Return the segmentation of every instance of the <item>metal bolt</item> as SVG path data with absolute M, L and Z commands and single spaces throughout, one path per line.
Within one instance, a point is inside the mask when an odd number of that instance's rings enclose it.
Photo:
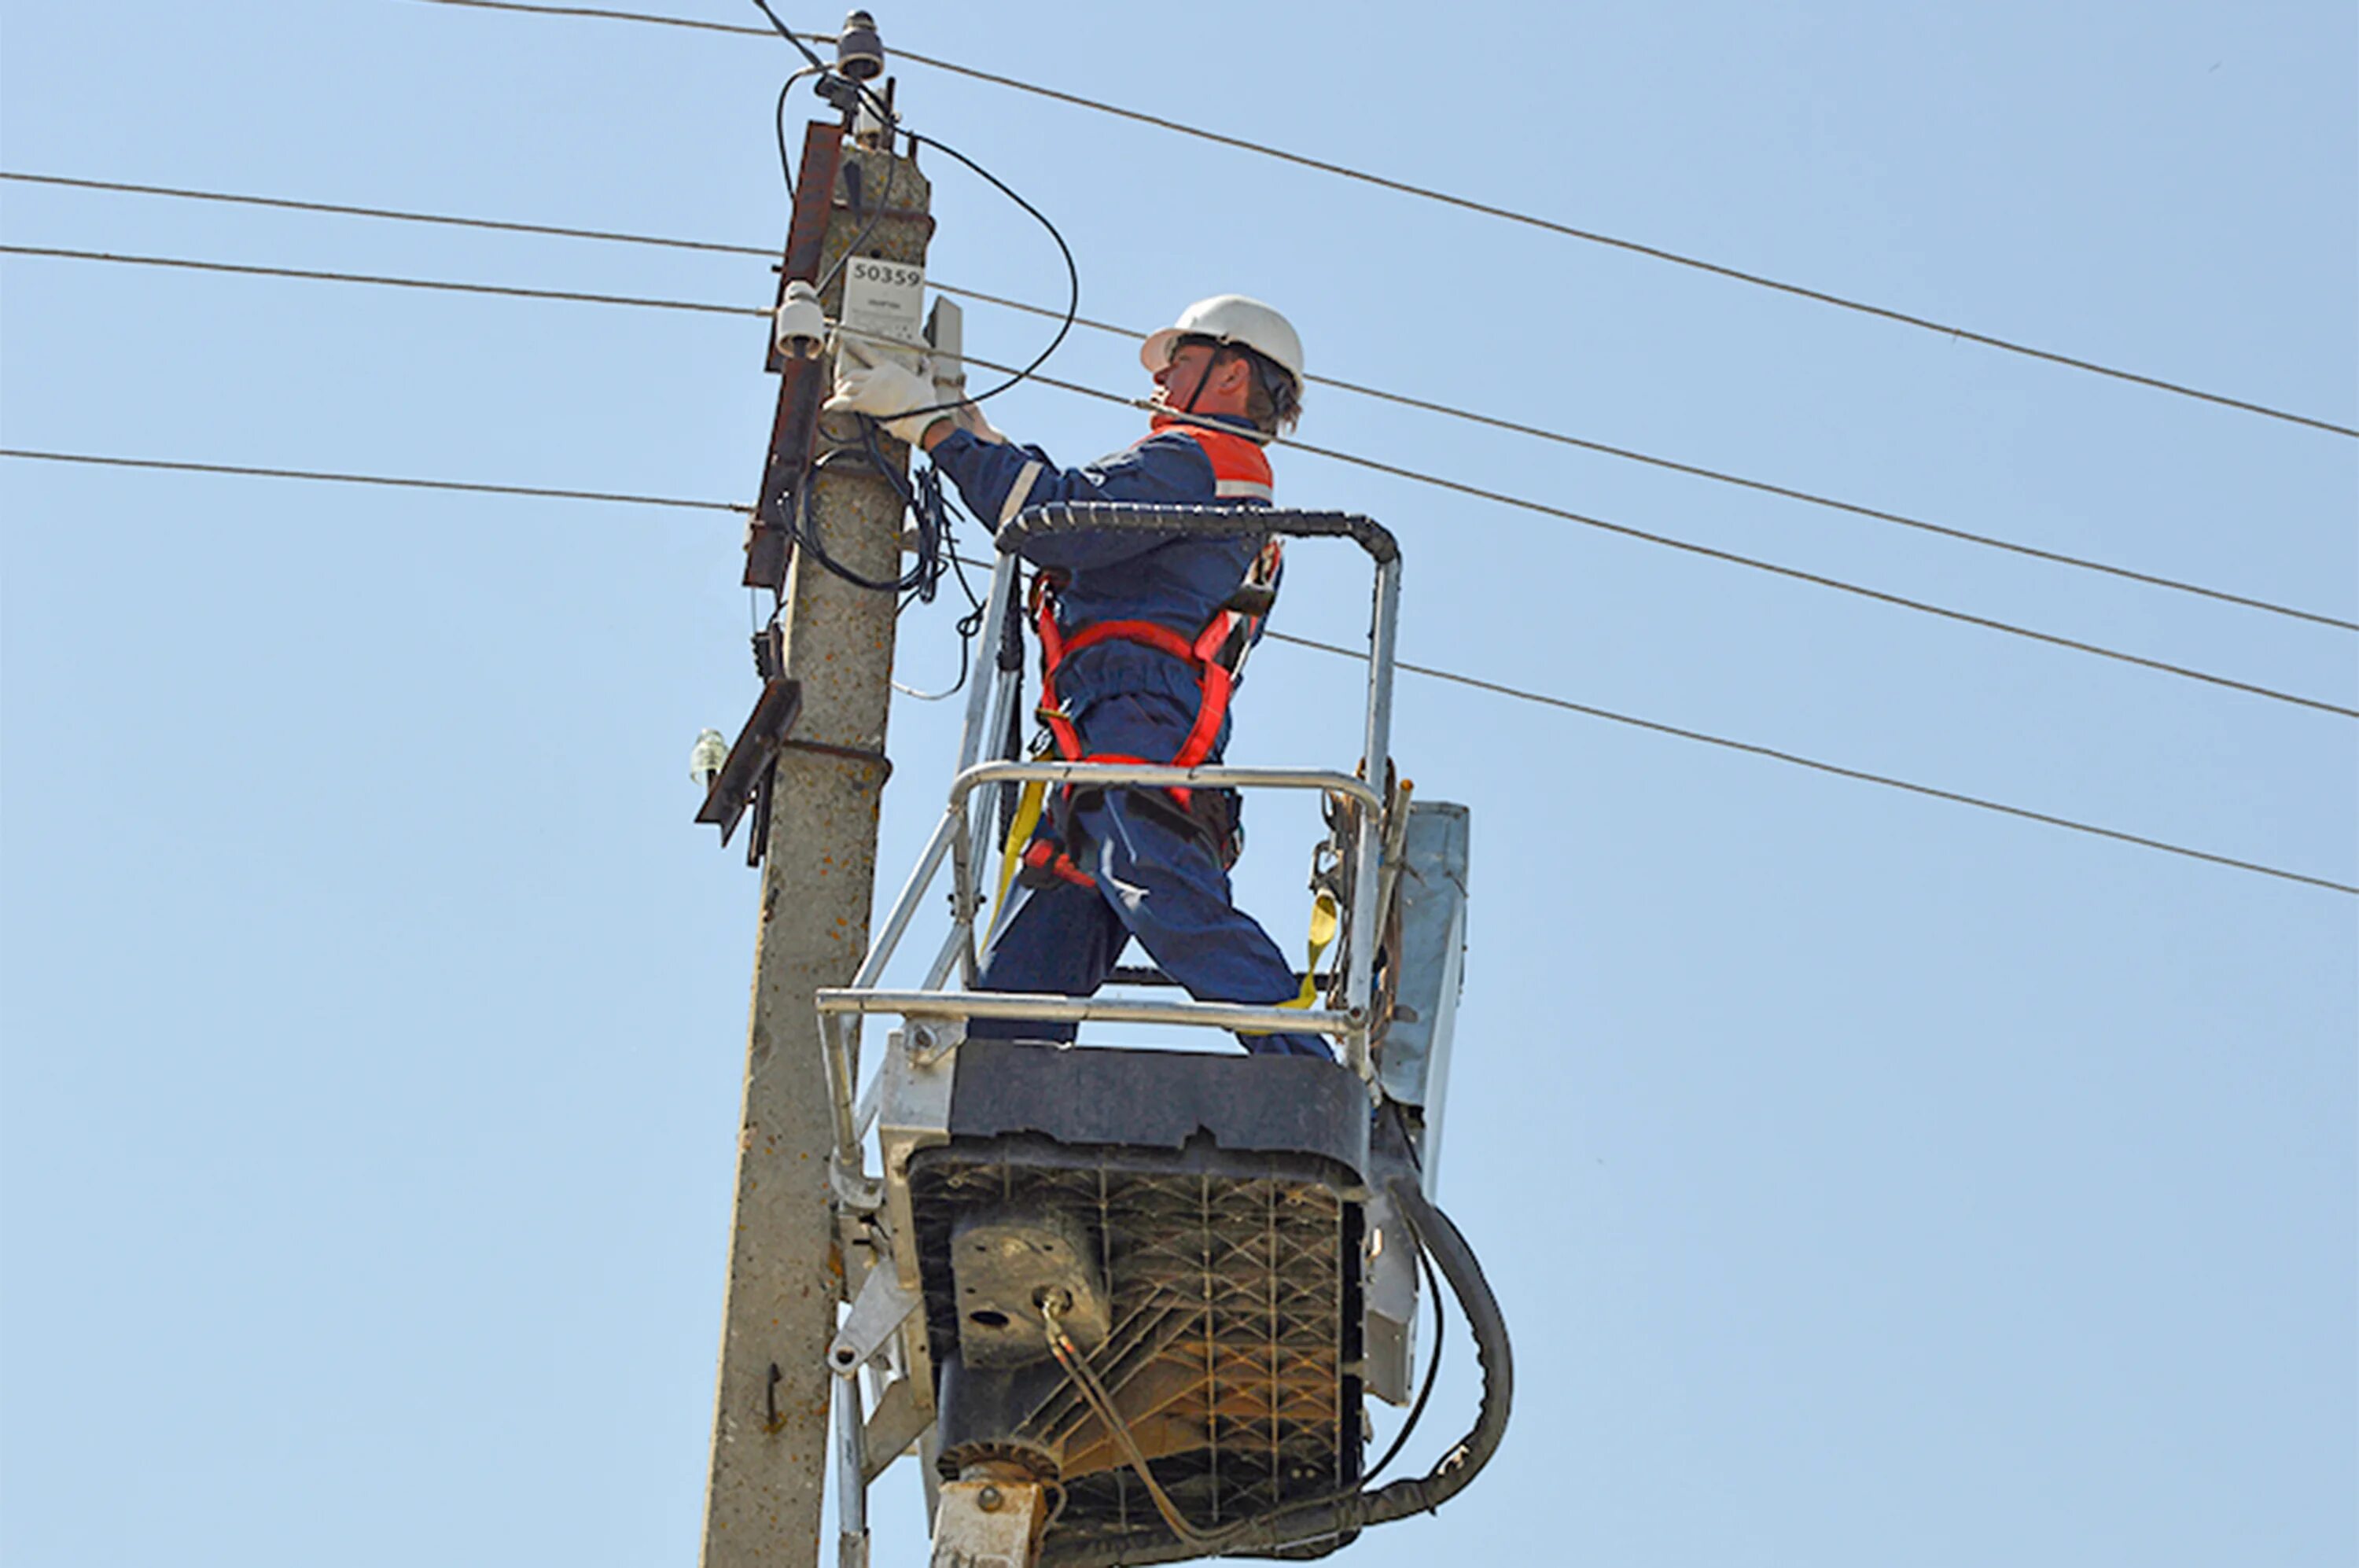
M 1004 1496 L 995 1486 L 985 1485 L 979 1492 L 976 1499 L 978 1508 L 984 1512 L 992 1513 L 998 1511 L 1004 1504 Z

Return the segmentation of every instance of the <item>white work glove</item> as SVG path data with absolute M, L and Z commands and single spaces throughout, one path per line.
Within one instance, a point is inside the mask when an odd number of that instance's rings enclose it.
M 935 421 L 950 416 L 937 406 L 940 401 L 929 378 L 892 361 L 874 365 L 856 365 L 849 353 L 839 357 L 834 391 L 825 406 L 829 410 L 864 413 L 880 421 L 890 433 L 914 446 Z M 912 409 L 929 409 L 932 412 L 909 415 Z

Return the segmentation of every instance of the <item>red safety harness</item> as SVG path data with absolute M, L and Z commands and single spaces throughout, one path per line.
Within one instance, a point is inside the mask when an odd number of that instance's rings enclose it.
M 1151 758 L 1087 751 L 1056 690 L 1059 671 L 1067 658 L 1113 640 L 1141 644 L 1189 664 L 1200 687 L 1199 708 L 1190 731 L 1168 765 L 1192 768 L 1209 756 L 1219 738 L 1242 668 L 1273 603 L 1283 554 L 1278 539 L 1266 539 L 1235 592 L 1192 638 L 1155 622 L 1134 619 L 1100 621 L 1067 633 L 1057 617 L 1058 578 L 1046 571 L 1034 577 L 1030 605 L 1042 649 L 1042 690 L 1038 713 L 1057 756 L 1067 762 L 1148 764 Z M 1067 783 L 1022 854 L 1019 879 L 1035 887 L 1062 881 L 1094 888 L 1096 880 L 1072 859 L 1078 839 L 1072 820 L 1077 797 L 1096 792 Z M 1219 495 L 1271 495 L 1271 470 L 1259 446 L 1244 436 L 1158 418 L 1155 434 L 1174 428 L 1197 441 L 1212 463 Z M 1225 866 L 1234 859 L 1234 818 L 1224 800 L 1201 800 L 1195 790 L 1178 786 L 1164 791 L 1140 792 L 1142 800 L 1167 796 L 1192 830 L 1207 839 Z

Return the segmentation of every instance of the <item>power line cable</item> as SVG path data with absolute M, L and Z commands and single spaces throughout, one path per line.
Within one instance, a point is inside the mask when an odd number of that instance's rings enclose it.
M 1973 545 L 2335 628 L 2359 632 L 2359 622 L 1989 535 L 1793 487 L 1332 377 L 1306 374 L 1306 382 L 1454 419 L 1893 525 Z M 936 282 L 940 291 L 1028 313 L 1054 316 L 1048 308 Z M 1139 342 L 1149 334 L 1128 328 L 1082 319 L 1076 324 Z
M 896 45 L 894 58 L 1398 193 L 1916 329 L 1992 349 L 2332 434 L 2359 439 L 2359 428 L 2132 371 L 1819 289 L 1789 282 L 1671 249 L 1582 228 L 1542 216 L 1444 191 L 1012 77 L 917 53 Z M 426 4 L 571 17 L 585 17 L 768 36 L 761 30 L 617 10 L 517 4 L 516 0 L 422 0 Z
M 430 3 L 473 8 L 553 16 L 625 21 L 669 27 L 677 28 L 767 38 L 777 36 L 771 28 L 603 8 L 518 4 L 511 0 L 427 0 Z M 799 36 L 811 42 L 834 43 L 832 35 L 811 33 Z M 905 51 L 895 49 L 897 57 Z
M 1879 786 L 2278 879 L 2359 897 L 2359 886 L 2216 854 L 2075 820 L 1814 759 L 1799 754 L 1712 735 L 1423 665 L 1397 660 L 1401 670 L 1571 713 Z M 0 447 L 0 458 L 117 468 L 299 480 L 427 490 L 613 503 L 748 515 L 751 509 L 744 505 L 689 498 L 277 467 L 212 463 Z M 1364 651 L 1270 630 L 1265 637 L 1313 650 L 1364 661 Z M 989 564 L 951 554 L 953 562 L 981 567 Z
M 0 170 L 0 180 L 111 192 L 155 196 L 337 215 L 356 216 L 437 225 L 526 234 L 758 257 L 775 261 L 780 254 L 780 246 L 756 246 L 653 235 L 638 233 L 517 222 L 397 209 L 230 192 L 211 190 L 98 180 L 17 170 Z M 1028 307 L 1046 314 L 1046 307 Z
M 2297 873 L 1967 794 L 1827 762 L 1800 754 L 1627 714 L 1569 699 L 1395 658 L 1397 670 L 1638 729 L 1784 763 L 1839 778 L 1887 788 L 2174 855 L 2347 893 L 2359 894 L 2359 886 Z M 1273 630 L 1264 630 L 1264 638 L 1366 664 L 1367 651 Z M 953 557 L 967 565 L 988 568 L 989 563 Z
M 1332 377 L 1310 374 L 1308 383 L 1440 416 L 2033 559 L 2334 628 L 2359 633 L 2359 621 L 2023 543 L 1791 486 Z M 480 219 L 452 215 L 2 170 L 0 180 L 461 227 L 485 229 L 775 259 L 777 249 L 598 229 Z M 1145 332 L 984 291 L 929 279 L 929 286 L 943 293 L 1135 341 L 1147 337 Z
M 347 283 L 440 292 L 604 305 L 707 314 L 767 317 L 771 312 L 760 308 L 674 299 L 328 270 L 320 270 L 0 243 L 0 255 L 118 264 L 277 278 Z
M 2357 720 L 2359 708 L 2307 696 L 1908 597 L 1842 579 L 1709 546 L 1372 458 L 1286 437 L 1274 444 L 1432 487 L 1566 521 L 1628 539 L 1815 585 L 1900 608 L 2150 670 Z M 756 308 L 654 299 L 253 266 L 0 244 L 0 254 L 419 289 L 441 291 L 734 315 L 766 315 Z M 964 363 L 1011 377 L 998 391 L 1023 379 L 1090 398 L 1141 409 L 1158 408 L 1148 401 L 966 355 Z
M 738 504 L 626 493 L 263 466 L 243 465 L 0 447 L 0 458 L 134 469 L 292 480 L 616 504 L 751 515 L 751 507 Z
M 2296 873 L 1982 798 L 1826 762 L 1788 751 L 1625 714 L 1556 696 L 1397 659 L 1398 670 L 1510 698 L 1781 762 L 1820 772 L 2216 864 L 2359 896 L 2359 886 Z M 1366 652 L 1273 631 L 1264 633 L 1271 639 L 1365 662 Z
M 2151 670 L 2358 720 L 2359 708 L 2310 697 L 1922 601 L 1840 579 L 1683 539 L 1357 454 L 1279 436 L 1272 444 L 1461 495 L 1571 522 L 1622 537 L 1812 584 L 1883 604 Z M 1165 412 L 1150 402 L 1036 374 L 1038 384 L 1100 400 Z M 987 363 L 969 356 L 969 362 L 993 369 Z

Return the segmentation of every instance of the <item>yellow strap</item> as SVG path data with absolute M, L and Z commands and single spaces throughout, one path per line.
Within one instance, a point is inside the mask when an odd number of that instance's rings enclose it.
M 1046 780 L 1027 781 L 1023 788 L 1004 848 L 997 899 L 991 925 L 993 932 L 1006 910 L 1008 893 L 1020 863 L 1020 858 L 1042 815 L 1047 787 Z
M 1315 973 L 1321 957 L 1336 937 L 1340 925 L 1340 908 L 1332 893 L 1321 888 L 1316 895 L 1309 930 L 1309 956 L 1303 985 L 1299 996 L 1277 1006 L 1291 1009 L 1310 1009 L 1318 997 L 1318 980 Z

